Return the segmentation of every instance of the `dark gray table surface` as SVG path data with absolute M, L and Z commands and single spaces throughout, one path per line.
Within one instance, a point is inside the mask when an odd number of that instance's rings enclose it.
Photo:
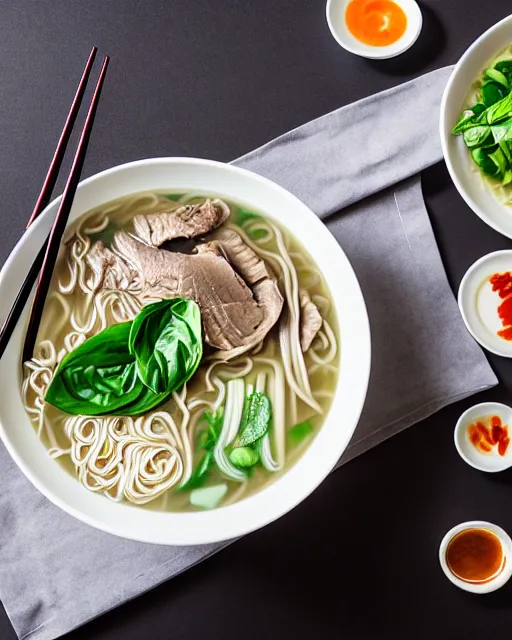
M 406 55 L 391 61 L 369 62 L 342 51 L 329 34 L 324 14 L 324 0 L 171 0 L 146 2 L 97 0 L 23 1 L 3 0 L 0 15 L 0 265 L 19 238 L 41 184 L 86 55 L 94 43 L 113 58 L 83 175 L 137 158 L 183 154 L 227 161 L 316 116 L 435 68 L 454 62 L 479 34 L 511 11 L 508 0 L 423 0 L 425 27 L 419 42 Z M 168 583 L 67 636 L 72 640 L 240 639 L 285 638 L 405 639 L 510 637 L 512 622 L 512 583 L 497 593 L 479 598 L 458 590 L 447 581 L 437 563 L 438 544 L 444 533 L 456 523 L 474 518 L 492 520 L 512 532 L 512 472 L 493 477 L 468 468 L 457 455 L 452 442 L 453 425 L 461 411 L 474 402 L 490 399 L 512 402 L 512 362 L 491 356 L 501 387 L 448 408 L 343 467 L 293 512 Z M 424 189 L 435 232 L 454 292 L 468 266 L 485 252 L 511 247 L 511 243 L 488 228 L 467 208 L 451 183 L 443 163 L 424 174 Z M 3 610 L 0 614 L 0 640 L 12 640 L 16 637 Z

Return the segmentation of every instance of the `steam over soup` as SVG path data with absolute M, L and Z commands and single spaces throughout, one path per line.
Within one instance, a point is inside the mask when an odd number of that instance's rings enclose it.
M 188 511 L 230 504 L 265 487 L 294 463 L 308 446 L 328 412 L 338 376 L 339 353 L 336 320 L 327 288 L 310 256 L 290 234 L 269 217 L 246 210 L 239 204 L 213 197 L 145 192 L 121 198 L 87 212 L 67 230 L 48 296 L 33 358 L 23 366 L 22 394 L 26 410 L 49 454 L 60 461 L 87 488 L 111 499 L 168 511 Z

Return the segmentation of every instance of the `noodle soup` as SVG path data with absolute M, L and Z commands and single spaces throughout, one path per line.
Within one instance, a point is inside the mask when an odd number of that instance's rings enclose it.
M 87 212 L 68 229 L 45 308 L 33 359 L 23 365 L 23 403 L 40 438 L 53 456 L 89 490 L 103 494 L 106 498 L 168 511 L 188 511 L 228 505 L 264 488 L 295 463 L 311 442 L 326 417 L 336 387 L 339 364 L 338 328 L 327 287 L 313 260 L 293 236 L 265 214 L 247 210 L 242 204 L 196 194 L 144 192 L 120 198 Z

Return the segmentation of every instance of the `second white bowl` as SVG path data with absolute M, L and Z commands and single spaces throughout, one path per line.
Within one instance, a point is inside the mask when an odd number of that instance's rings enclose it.
M 468 205 L 486 224 L 507 237 L 512 238 L 512 208 L 499 202 L 484 183 L 478 171 L 475 171 L 473 162 L 461 136 L 454 137 L 451 132 L 466 105 L 467 96 L 473 84 L 496 55 L 512 44 L 512 14 L 492 27 L 476 40 L 463 55 L 457 64 L 448 82 L 442 99 L 440 117 L 440 133 L 444 157 L 451 177 L 457 189 Z

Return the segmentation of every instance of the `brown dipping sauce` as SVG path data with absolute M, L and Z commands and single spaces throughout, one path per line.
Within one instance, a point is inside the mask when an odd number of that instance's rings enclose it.
M 502 545 L 498 537 L 488 529 L 472 528 L 463 531 L 454 536 L 447 547 L 446 560 L 449 568 L 456 577 L 465 582 L 476 583 L 486 583 L 498 576 L 505 566 L 505 560 Z

